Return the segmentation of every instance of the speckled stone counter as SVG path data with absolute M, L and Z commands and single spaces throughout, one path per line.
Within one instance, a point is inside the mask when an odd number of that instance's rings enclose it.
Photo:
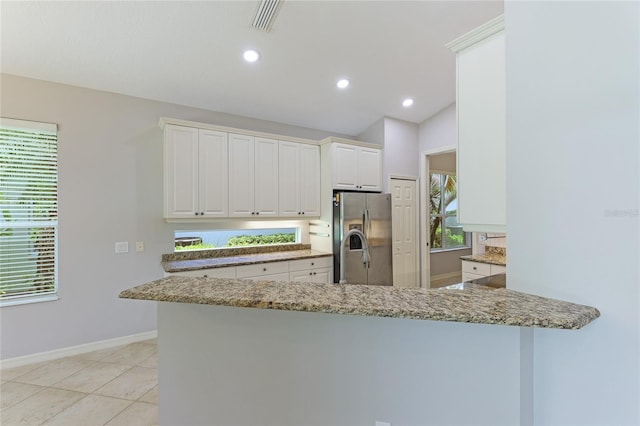
M 259 253 L 252 253 L 250 252 L 242 254 L 242 250 L 237 250 L 238 254 L 221 257 L 201 257 L 212 253 L 194 253 L 196 257 L 192 258 L 187 257 L 180 253 L 176 253 L 177 256 L 183 255 L 177 259 L 170 257 L 167 255 L 163 256 L 162 264 L 164 271 L 170 273 L 194 270 L 216 268 L 254 264 L 322 257 L 331 257 L 332 254 L 309 249 L 304 249 L 281 251 L 274 251 Z M 206 252 L 214 252 L 210 250 Z
M 497 265 L 506 266 L 506 256 L 500 254 L 490 253 L 483 253 L 485 254 L 468 255 L 460 257 L 461 260 L 477 262 Z
M 474 288 L 458 290 L 426 289 L 402 289 L 390 287 L 357 285 L 320 284 L 185 277 L 169 277 L 141 285 L 121 292 L 119 297 L 132 299 L 270 309 L 413 319 L 426 320 L 568 329 L 579 329 L 600 316 L 597 308 L 532 295 L 501 288 L 493 290 Z

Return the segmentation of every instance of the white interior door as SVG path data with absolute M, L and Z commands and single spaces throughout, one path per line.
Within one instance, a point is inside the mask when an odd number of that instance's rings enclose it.
M 395 178 L 391 177 L 390 184 L 392 199 L 392 239 L 393 261 L 393 286 L 398 287 L 419 287 L 418 272 L 418 243 L 417 220 L 418 216 L 417 187 L 416 178 Z

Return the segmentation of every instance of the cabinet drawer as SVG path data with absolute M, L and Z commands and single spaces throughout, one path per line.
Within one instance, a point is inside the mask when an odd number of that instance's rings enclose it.
M 466 272 L 485 276 L 489 276 L 491 273 L 490 266 L 492 265 L 483 263 L 468 261 L 462 261 L 462 272 Z
M 490 269 L 491 273 L 490 275 L 494 275 L 504 273 L 506 273 L 506 266 L 498 265 L 490 265 Z
M 289 272 L 289 262 L 273 262 L 271 263 L 266 263 L 247 265 L 240 266 L 236 267 L 237 271 L 236 273 L 237 278 L 246 278 L 267 275 L 285 273 Z
M 175 276 L 198 277 L 225 278 L 236 278 L 236 267 L 224 267 L 222 268 L 216 268 L 196 270 L 186 271 L 171 273 L 166 273 L 165 276 Z
M 324 257 L 305 259 L 295 260 L 289 261 L 289 270 L 292 272 L 310 269 L 321 268 L 327 268 L 332 266 L 333 262 L 333 258 L 329 256 L 328 257 Z

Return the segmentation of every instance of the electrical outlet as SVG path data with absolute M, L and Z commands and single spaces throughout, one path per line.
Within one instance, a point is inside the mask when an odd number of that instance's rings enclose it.
M 127 253 L 128 251 L 128 242 L 116 242 L 115 245 L 115 253 Z
M 144 242 L 140 241 L 139 241 L 137 242 L 136 243 L 136 252 L 143 252 L 144 250 Z
M 486 244 L 487 239 L 487 235 L 486 233 L 482 233 L 478 235 L 478 240 L 480 244 Z

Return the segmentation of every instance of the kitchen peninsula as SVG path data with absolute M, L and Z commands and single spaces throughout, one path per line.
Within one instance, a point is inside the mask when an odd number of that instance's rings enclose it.
M 396 289 L 389 287 L 182 277 L 168 277 L 123 291 L 121 298 L 158 301 L 159 355 L 159 424 L 350 425 L 373 425 L 377 420 L 399 424 L 527 424 L 532 412 L 532 379 L 533 327 L 578 329 L 600 316 L 597 309 L 508 290 L 475 287 L 463 290 L 429 289 Z M 500 392 L 485 392 L 488 385 Z

